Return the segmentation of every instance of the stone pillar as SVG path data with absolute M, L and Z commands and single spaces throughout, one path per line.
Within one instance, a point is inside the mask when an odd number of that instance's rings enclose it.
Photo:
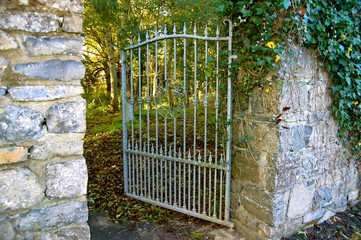
M 235 149 L 236 155 L 233 160 L 232 181 L 231 216 L 236 228 L 248 239 L 275 239 L 291 233 L 309 225 L 325 221 L 336 213 L 345 209 L 348 203 L 354 203 L 358 200 L 359 192 L 359 182 L 356 164 L 347 158 L 337 133 L 337 125 L 330 111 L 331 100 L 329 94 L 329 77 L 309 50 L 301 48 L 295 48 L 289 59 L 285 59 L 278 73 L 279 80 L 283 83 L 281 87 L 274 85 L 268 88 L 255 90 L 248 100 L 244 111 L 235 112 L 235 119 L 241 119 L 235 127 Z
M 8 0 L 0 2 L 0 240 L 21 239 L 90 239 L 90 232 L 87 224 L 88 214 L 86 199 L 87 171 L 85 160 L 83 156 L 83 139 L 85 131 L 85 101 L 80 95 L 84 92 L 79 80 L 84 77 L 85 69 L 81 62 L 83 38 L 81 36 L 82 26 L 83 0 Z

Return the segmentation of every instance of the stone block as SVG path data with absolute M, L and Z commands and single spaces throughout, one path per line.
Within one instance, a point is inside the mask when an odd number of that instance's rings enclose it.
M 326 210 L 323 216 L 317 223 L 320 224 L 327 220 L 336 214 L 336 212 L 330 210 Z
M 36 175 L 27 168 L 17 168 L 19 169 L 0 171 L 0 212 L 5 211 L 23 209 L 31 207 L 36 205 L 41 202 L 44 196 L 44 191 L 38 182 Z
M 28 63 L 15 65 L 12 70 L 17 73 L 22 74 L 28 77 L 41 79 L 46 80 L 53 80 L 66 81 L 79 80 L 83 78 L 85 73 L 85 67 L 81 62 L 73 60 L 63 60 L 56 59 L 43 62 Z
M 348 201 L 352 203 L 353 203 L 353 202 L 358 200 L 360 195 L 359 194 L 359 190 L 355 190 L 357 191 L 350 192 L 348 195 Z
M 45 101 L 77 96 L 83 93 L 84 91 L 82 86 L 56 86 L 52 87 L 44 86 L 24 86 L 20 87 L 10 87 L 8 91 L 14 101 Z
M 247 198 L 252 199 L 252 201 L 270 210 L 273 208 L 274 202 L 274 198 L 273 194 L 262 190 L 260 190 L 254 187 L 244 186 L 242 190 L 242 197 L 246 197 Z
M 45 2 L 46 5 L 56 10 L 60 11 L 78 13 L 83 13 L 84 9 L 84 5 L 83 4 L 84 0 L 61 0 L 63 1 L 55 0 L 50 0 Z
M 248 240 L 265 240 L 270 239 L 263 235 L 261 231 L 257 230 L 253 230 L 243 223 L 235 219 L 230 220 L 234 223 L 234 227 L 237 231 L 241 233 L 244 238 Z
M 6 93 L 8 88 L 3 86 L 0 86 L 0 96 L 4 96 Z M 1 63 L 1 58 L 0 61 Z
M 334 200 L 333 201 L 333 202 L 327 206 L 327 209 L 329 209 L 333 211 L 334 212 L 341 212 L 346 210 L 348 201 L 347 196 L 341 196 Z
M 6 69 L 9 65 L 9 60 L 7 58 L 3 57 L 0 56 L 0 76 L 1 78 L 4 73 Z
M 349 192 L 358 190 L 360 186 L 360 181 L 358 171 L 356 166 L 354 162 L 351 162 L 349 168 L 348 168 L 345 181 L 346 181 L 346 192 Z
M 315 191 L 314 197 L 313 200 L 313 209 L 317 209 L 323 206 L 324 206 L 329 203 L 332 199 L 332 192 L 330 188 L 326 187 L 323 187 Z
M 264 223 L 272 225 L 273 223 L 273 214 L 272 210 L 255 201 L 255 200 L 248 196 L 243 195 L 241 198 L 241 204 L 247 211 L 247 212 L 260 221 L 264 222 Z
M 23 147 L 9 147 L 5 148 L 0 148 L 0 165 L 3 164 L 14 163 L 24 161 L 27 159 L 28 151 L 28 149 Z
M 309 105 L 308 109 L 313 112 L 316 111 L 321 111 L 329 108 L 332 102 L 332 101 L 329 95 L 328 94 L 327 88 L 327 84 L 320 84 L 313 87 L 313 88 L 309 90 Z
M 302 218 L 298 218 L 286 222 L 280 225 L 274 226 L 264 225 L 266 224 L 261 223 L 259 224 L 259 228 L 262 229 L 263 232 L 271 239 L 279 239 L 283 236 L 287 235 L 293 232 L 302 225 L 303 220 Z
M 0 50 L 7 50 L 16 49 L 18 48 L 18 44 L 15 38 L 8 34 L 8 33 L 1 31 L 0 32 Z
M 57 31 L 60 26 L 63 19 L 54 14 L 43 13 L 31 12 L 26 12 L 8 11 L 5 13 L 0 13 L 0 28 L 4 29 L 13 30 L 20 30 L 30 32 L 40 32 L 44 33 L 53 32 Z
M 53 198 L 69 198 L 81 196 L 85 195 L 87 190 L 87 169 L 85 159 L 81 157 L 81 159 L 57 163 L 49 164 L 46 165 L 46 196 Z
M 320 219 L 324 214 L 324 209 L 318 209 L 317 211 L 308 213 L 304 216 L 303 221 L 305 223 L 310 223 Z
M 264 237 L 266 237 L 265 236 L 259 227 L 260 223 L 259 220 L 248 214 L 246 210 L 241 208 L 242 209 L 237 210 L 236 215 L 236 217 L 231 219 L 231 220 L 234 224 L 234 228 L 238 231 L 245 237 L 247 237 L 248 236 L 244 232 L 246 228 L 249 233 L 255 234 L 259 237 L 260 235 Z M 254 238 L 246 238 L 249 239 L 256 239 Z M 260 238 L 255 238 L 258 239 Z
M 41 138 L 44 134 L 43 128 L 43 124 L 44 118 L 40 112 L 35 111 L 28 108 L 17 106 L 0 106 L 0 140 L 19 142 L 26 140 L 36 140 Z
M 39 38 L 30 36 L 27 37 L 24 45 L 27 50 L 31 56 L 48 55 L 72 55 L 81 56 L 82 52 L 83 38 L 75 38 L 53 37 L 45 37 Z
M 90 238 L 90 230 L 88 225 L 83 225 L 83 226 L 68 228 L 63 229 L 58 231 L 57 234 L 57 240 L 89 240 Z
M 291 115 L 291 113 L 302 112 L 306 110 L 307 109 L 308 97 L 308 90 L 309 86 L 298 81 L 296 81 L 291 84 L 287 84 L 283 86 L 281 94 L 280 104 L 279 105 L 281 110 L 285 107 L 289 107 L 290 109 L 286 112 L 282 112 L 284 113 L 283 120 L 286 116 L 287 115 Z
M 73 224 L 83 224 L 87 222 L 88 218 L 88 211 L 86 202 L 78 201 L 69 201 L 67 202 L 41 208 L 34 209 L 20 215 L 19 226 L 20 231 L 45 231 L 57 227 L 67 226 Z
M 85 115 L 86 107 L 86 101 L 82 99 L 82 100 L 73 101 L 64 103 L 59 103 L 55 104 L 48 109 L 46 113 L 46 123 L 48 127 L 48 131 L 51 133 L 80 133 L 85 132 L 86 128 L 86 119 Z
M 82 16 L 70 15 L 66 15 L 68 16 L 64 16 L 64 21 L 62 27 L 64 32 L 80 33 L 82 32 L 82 28 L 83 20 Z
M 248 165 L 245 165 L 237 169 L 241 170 L 236 172 L 233 172 L 237 170 L 236 168 L 234 171 L 232 168 L 232 175 L 235 176 L 239 176 L 239 180 L 242 182 L 247 183 L 247 182 L 253 184 L 259 184 L 260 180 L 259 166 L 257 164 L 253 163 L 250 162 Z
M 252 114 L 262 114 L 264 112 L 263 103 L 262 93 L 261 89 L 257 89 L 257 90 L 252 92 L 252 96 L 251 94 L 249 101 L 250 103 L 250 107 Z
M 308 146 L 310 139 L 310 137 L 312 133 L 313 127 L 309 125 L 298 125 L 293 127 L 292 126 L 291 132 L 292 130 L 292 150 L 294 151 L 298 151 Z
M 15 234 L 16 234 L 14 229 L 11 223 L 9 222 L 0 222 L 0 239 L 3 240 L 11 240 L 15 239 Z
M 83 143 L 82 141 L 79 141 L 75 142 L 48 142 L 42 145 L 34 146 L 30 149 L 30 158 L 39 160 L 43 160 L 48 159 L 54 157 L 62 157 L 76 155 L 82 155 L 83 153 Z
M 300 217 L 304 215 L 311 210 L 312 205 L 312 201 L 314 196 L 315 189 L 313 188 L 308 188 L 302 185 L 295 185 L 292 189 L 290 196 L 289 205 L 288 209 L 287 216 L 290 219 L 294 219 L 298 217 Z
M 275 194 L 274 199 L 273 206 L 273 213 L 274 225 L 281 225 L 284 221 L 285 223 L 285 216 L 286 216 L 289 199 L 290 193 L 289 191 L 285 191 L 287 192 L 283 192 Z

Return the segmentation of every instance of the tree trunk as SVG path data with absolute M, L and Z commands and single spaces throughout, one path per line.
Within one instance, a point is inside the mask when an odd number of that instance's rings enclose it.
M 112 38 L 111 33 L 109 28 L 108 28 L 106 29 L 105 30 L 105 36 L 108 59 L 108 64 L 110 76 L 111 89 L 110 94 L 111 99 L 110 100 L 110 104 L 113 112 L 118 112 L 119 110 L 119 92 L 118 87 L 119 81 L 117 75 L 116 69 L 116 65 L 115 50 L 114 50 Z

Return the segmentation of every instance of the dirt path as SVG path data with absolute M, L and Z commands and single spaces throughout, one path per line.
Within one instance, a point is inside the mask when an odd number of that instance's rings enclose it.
M 237 232 L 231 229 L 214 224 L 211 224 L 203 221 L 185 222 L 176 220 L 167 222 L 166 224 L 160 224 L 148 221 L 125 221 L 121 223 L 115 223 L 106 219 L 101 213 L 91 212 L 89 218 L 89 223 L 91 231 L 91 240 L 186 240 L 190 239 L 201 240 L 245 240 Z

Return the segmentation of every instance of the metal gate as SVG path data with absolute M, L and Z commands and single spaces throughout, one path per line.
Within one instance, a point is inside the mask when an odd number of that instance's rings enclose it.
M 233 223 L 229 221 L 230 202 L 232 115 L 232 87 L 230 66 L 232 59 L 232 24 L 230 20 L 225 20 L 227 36 L 222 38 L 219 27 L 212 29 L 208 27 L 199 30 L 194 25 L 190 34 L 185 23 L 179 34 L 175 24 L 172 33 L 167 33 L 167 28 L 146 32 L 144 42 L 139 34 L 136 44 L 131 41 L 130 46 L 122 50 L 122 98 L 123 128 L 124 186 L 126 194 L 130 197 L 213 222 L 232 227 Z M 204 35 L 198 35 L 199 31 L 204 31 Z

